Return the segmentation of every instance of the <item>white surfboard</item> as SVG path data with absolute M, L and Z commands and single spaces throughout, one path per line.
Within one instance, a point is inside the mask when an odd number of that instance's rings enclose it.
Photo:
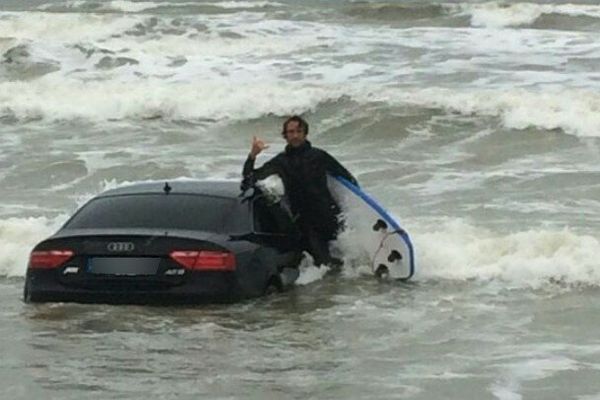
M 415 269 L 414 262 L 414 253 L 412 244 L 408 234 L 390 214 L 371 196 L 358 187 L 342 177 L 328 176 L 328 185 L 335 199 L 342 208 L 345 230 L 340 236 L 349 235 L 354 235 L 353 247 L 359 246 L 363 248 L 369 258 L 372 271 L 377 277 L 386 277 L 405 280 L 412 277 Z

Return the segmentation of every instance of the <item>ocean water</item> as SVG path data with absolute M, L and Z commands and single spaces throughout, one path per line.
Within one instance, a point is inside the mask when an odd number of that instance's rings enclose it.
M 598 1 L 567 0 L 505 1 L 447 0 L 397 1 L 306 0 L 252 1 L 4 0 L 0 1 L 0 399 L 54 398 L 59 399 L 230 399 L 234 398 L 361 399 L 600 399 L 600 339 L 597 334 L 600 306 L 600 11 Z M 310 122 L 312 143 L 330 152 L 356 175 L 360 183 L 396 216 L 413 239 L 418 270 L 410 283 L 379 282 L 368 275 L 368 266 L 354 259 L 337 278 L 323 277 L 323 272 L 306 263 L 297 286 L 290 292 L 235 305 L 177 308 L 61 304 L 25 305 L 21 298 L 26 263 L 33 244 L 54 232 L 78 206 L 102 190 L 135 181 L 192 178 L 237 179 L 254 134 L 272 144 L 259 162 L 279 152 L 284 144 L 279 134 L 283 119 L 300 113 Z

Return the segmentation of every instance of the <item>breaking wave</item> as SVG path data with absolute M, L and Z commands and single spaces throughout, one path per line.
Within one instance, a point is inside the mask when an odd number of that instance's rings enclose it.
M 599 137 L 600 115 L 597 111 L 600 107 L 600 96 L 596 91 L 581 89 L 560 89 L 533 90 L 519 89 L 505 90 L 501 89 L 461 90 L 441 89 L 433 88 L 424 90 L 393 90 L 368 94 L 367 98 L 388 102 L 390 104 L 413 104 L 427 108 L 440 108 L 449 112 L 453 112 L 468 116 L 487 116 L 498 117 L 505 127 L 518 130 L 531 127 L 548 130 L 560 129 L 569 134 L 584 137 Z
M 281 116 L 318 110 L 321 104 L 342 99 L 350 99 L 364 105 L 373 104 L 388 108 L 415 106 L 475 117 L 497 117 L 506 128 L 519 130 L 531 127 L 546 130 L 560 129 L 566 133 L 581 137 L 598 137 L 600 122 L 600 95 L 595 91 L 583 89 L 544 90 L 506 89 L 455 90 L 439 88 L 423 89 L 388 89 L 374 92 L 366 88 L 361 92 L 358 87 L 348 88 L 303 85 L 291 83 L 271 84 L 249 83 L 230 85 L 213 82 L 174 83 L 166 86 L 164 81 L 114 82 L 87 82 L 63 80 L 60 86 L 52 80 L 39 79 L 34 82 L 0 82 L 0 116 L 24 121 L 42 119 L 57 120 L 85 119 L 95 121 L 127 119 L 141 120 L 145 119 L 231 121 L 249 120 L 271 115 Z
M 34 245 L 57 230 L 67 217 L 63 215 L 55 218 L 38 217 L 36 218 L 11 218 L 0 220 L 0 276 L 6 276 L 10 277 L 19 276 L 24 276 L 29 258 L 29 254 Z
M 434 227 L 421 228 L 412 220 L 412 226 L 407 226 L 414 245 L 416 258 L 415 281 L 446 279 L 451 280 L 501 283 L 503 287 L 537 289 L 557 286 L 561 287 L 600 286 L 600 241 L 593 236 L 575 233 L 567 228 L 558 230 L 544 229 L 535 229 L 510 233 L 499 233 L 467 223 L 463 220 L 456 219 L 447 221 Z M 66 219 L 66 214 L 53 218 L 9 218 L 0 222 L 0 275 L 9 277 L 24 276 L 29 253 L 36 243 L 55 232 Z M 301 275 L 297 284 L 304 285 L 321 279 L 328 269 L 314 267 L 309 255 L 301 266 Z M 357 253 L 343 255 L 352 267 L 347 266 L 344 275 L 351 278 L 361 274 L 369 273 L 369 267 L 351 260 Z M 106 182 L 106 189 L 121 185 L 114 182 Z M 361 243 L 356 242 L 356 248 L 361 248 Z
M 459 13 L 470 16 L 472 26 L 494 28 L 508 27 L 529 26 L 535 24 L 542 16 L 562 16 L 575 18 L 580 17 L 585 17 L 597 19 L 600 23 L 600 5 L 554 4 L 518 3 L 511 4 L 500 2 L 488 2 L 488 3 L 469 5 L 463 5 L 459 6 Z M 573 27 L 577 26 L 576 21 L 569 25 Z M 548 24 L 549 29 L 553 24 Z
M 105 2 L 90 0 L 72 0 L 68 1 L 40 5 L 37 10 L 55 12 L 84 12 L 123 13 L 140 13 L 167 7 L 172 11 L 181 8 L 194 8 L 200 11 L 213 11 L 217 10 L 226 11 L 233 11 L 259 9 L 271 7 L 282 7 L 281 3 L 265 1 L 233 1 L 211 2 L 161 2 L 141 1 L 115 0 Z
M 567 228 L 560 230 L 550 230 L 542 229 L 522 231 L 506 234 L 501 234 L 471 225 L 461 220 L 453 220 L 445 223 L 435 230 L 413 234 L 418 260 L 417 279 L 441 279 L 488 281 L 499 281 L 515 288 L 542 288 L 548 285 L 577 286 L 600 286 L 600 241 L 595 237 L 575 233 Z
M 565 28 L 570 29 L 577 29 L 594 21 L 600 24 L 600 6 L 596 5 L 564 4 L 539 4 L 527 2 L 511 3 L 500 1 L 492 1 L 478 4 L 466 3 L 420 4 L 416 3 L 401 4 L 393 3 L 364 3 L 354 4 L 345 9 L 344 13 L 352 17 L 356 18 L 386 22 L 413 22 L 426 21 L 430 24 L 452 25 L 494 28 L 517 27 L 535 27 L 553 29 Z
M 4 104 L 0 112 L 0 117 L 28 120 L 44 119 L 57 120 L 86 119 L 97 121 L 120 119 L 148 119 L 161 118 L 169 120 L 244 120 L 256 118 L 266 115 L 286 115 L 303 112 L 311 109 L 324 101 L 339 97 L 335 92 L 329 92 L 325 89 L 294 85 L 250 84 L 227 85 L 203 82 L 165 85 L 163 81 L 149 81 L 136 83 L 63 81 L 59 86 L 52 82 L 37 81 L 33 83 L 11 82 L 0 83 L 0 103 Z

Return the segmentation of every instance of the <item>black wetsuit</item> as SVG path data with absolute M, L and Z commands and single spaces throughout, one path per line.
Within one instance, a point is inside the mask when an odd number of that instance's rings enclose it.
M 243 191 L 258 181 L 276 173 L 282 180 L 292 213 L 297 217 L 297 224 L 303 235 L 302 249 L 308 251 L 313 257 L 316 265 L 329 264 L 333 261 L 329 252 L 328 242 L 336 238 L 339 227 L 338 216 L 340 208 L 333 198 L 327 186 L 327 174 L 343 177 L 356 184 L 356 179 L 334 158 L 323 150 L 314 147 L 307 141 L 298 147 L 286 146 L 285 150 L 258 168 L 254 170 L 254 160 L 249 156 L 244 165 L 242 187 Z

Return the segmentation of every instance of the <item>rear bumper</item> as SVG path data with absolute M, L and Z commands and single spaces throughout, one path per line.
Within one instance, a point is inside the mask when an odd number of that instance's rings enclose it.
M 24 291 L 24 301 L 33 303 L 46 302 L 66 302 L 120 304 L 147 304 L 160 305 L 185 304 L 229 303 L 241 300 L 246 297 L 237 283 L 235 275 L 229 272 L 193 272 L 186 276 L 184 281 L 177 285 L 170 285 L 149 280 L 130 279 L 126 277 L 122 279 L 98 280 L 98 279 L 80 282 L 76 285 L 63 283 L 57 280 L 54 271 L 28 271 Z

